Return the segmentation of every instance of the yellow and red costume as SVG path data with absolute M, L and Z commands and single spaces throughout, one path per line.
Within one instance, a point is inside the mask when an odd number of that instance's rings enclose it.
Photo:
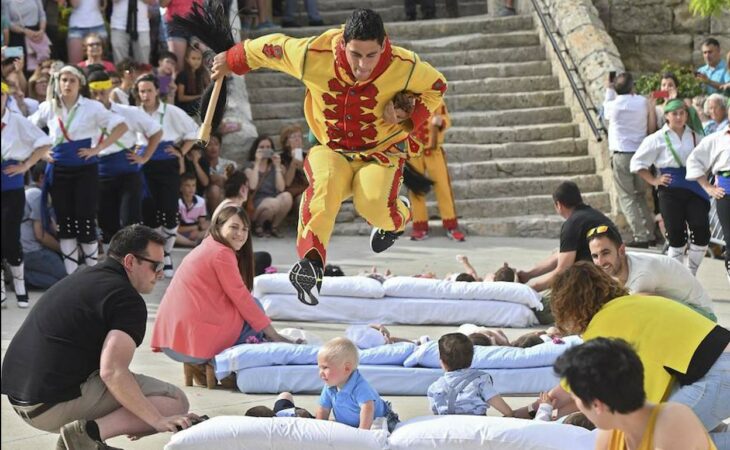
M 451 121 L 446 106 L 443 102 L 433 114 L 443 117 L 443 124 L 437 128 L 436 132 L 432 133 L 429 121 L 422 123 L 420 127 L 410 134 L 408 141 L 411 153 L 421 155 L 410 158 L 409 163 L 419 174 L 426 174 L 434 183 L 433 187 L 443 225 L 446 230 L 455 230 L 458 226 L 454 200 L 445 154 L 443 147 L 445 130 L 450 127 Z M 428 232 L 428 217 L 425 196 L 409 192 L 413 217 L 413 232 L 424 232 Z M 431 141 L 436 138 L 435 144 Z
M 410 131 L 425 123 L 441 102 L 447 85 L 444 76 L 412 52 L 390 44 L 389 38 L 385 38 L 380 59 L 368 80 L 361 82 L 356 80 L 347 61 L 342 29 L 332 29 L 316 37 L 296 39 L 278 33 L 239 43 L 227 51 L 226 60 L 233 72 L 240 75 L 261 68 L 276 70 L 300 79 L 307 89 L 304 102 L 305 117 L 311 132 L 319 143 L 311 149 L 303 167 L 310 183 L 302 198 L 298 227 L 297 250 L 301 258 L 315 250 L 324 264 L 326 257 L 326 250 L 341 203 L 352 195 L 355 208 L 372 225 L 388 231 L 402 231 L 410 219 L 410 211 L 398 197 L 402 176 L 402 169 L 408 150 L 404 144 Z M 384 107 L 399 91 L 407 90 L 419 95 L 409 120 L 400 124 L 388 124 L 383 119 Z

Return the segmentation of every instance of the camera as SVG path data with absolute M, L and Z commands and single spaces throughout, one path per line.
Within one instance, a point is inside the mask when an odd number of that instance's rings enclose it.
M 272 158 L 274 154 L 274 150 L 269 148 L 270 149 L 263 149 L 261 150 L 262 156 L 262 158 L 266 159 L 270 159 Z

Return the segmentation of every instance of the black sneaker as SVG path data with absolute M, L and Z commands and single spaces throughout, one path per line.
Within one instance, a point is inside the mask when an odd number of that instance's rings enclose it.
M 282 20 L 281 22 L 281 26 L 284 28 L 296 28 L 300 26 L 298 22 L 295 20 Z
M 289 280 L 296 289 L 298 300 L 307 305 L 313 306 L 319 303 L 318 298 L 321 288 L 323 276 L 323 269 L 320 262 L 307 259 L 303 259 L 292 267 L 289 273 Z
M 403 232 L 398 232 L 386 231 L 379 228 L 373 228 L 371 235 L 371 239 L 370 244 L 372 251 L 376 253 L 380 253 L 386 250 L 392 246 L 398 238 Z

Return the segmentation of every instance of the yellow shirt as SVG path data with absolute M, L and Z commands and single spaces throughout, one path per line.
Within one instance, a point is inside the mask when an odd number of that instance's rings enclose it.
M 267 68 L 288 74 L 302 81 L 307 89 L 304 102 L 304 114 L 311 131 L 319 142 L 335 151 L 354 157 L 367 157 L 383 164 L 392 164 L 388 156 L 406 157 L 405 140 L 412 129 L 417 129 L 441 103 L 446 87 L 445 77 L 429 64 L 424 62 L 413 52 L 391 45 L 387 37 L 383 44 L 384 51 L 370 78 L 363 82 L 356 81 L 347 62 L 342 29 L 332 29 L 316 37 L 295 39 L 281 34 L 272 34 L 238 44 L 228 50 L 226 58 L 229 66 L 237 75 L 261 68 Z M 384 105 L 403 89 L 419 95 L 410 120 L 400 124 L 388 124 L 383 119 Z
M 663 408 L 665 404 L 659 404 L 653 409 L 640 443 L 636 449 L 630 449 L 633 450 L 654 450 L 654 433 L 656 424 L 656 420 L 659 413 Z M 625 435 L 622 431 L 613 429 L 607 449 L 608 450 L 628 450 L 625 440 Z M 708 435 L 707 434 L 708 446 L 708 450 L 718 450 Z

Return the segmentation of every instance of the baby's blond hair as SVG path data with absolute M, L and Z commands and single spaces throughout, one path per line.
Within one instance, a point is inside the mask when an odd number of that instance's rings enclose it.
M 358 365 L 359 361 L 358 349 L 353 342 L 346 338 L 342 337 L 338 337 L 326 342 L 320 349 L 318 353 L 318 357 L 326 361 L 331 361 L 341 363 L 351 362 L 353 366 L 353 370 Z

